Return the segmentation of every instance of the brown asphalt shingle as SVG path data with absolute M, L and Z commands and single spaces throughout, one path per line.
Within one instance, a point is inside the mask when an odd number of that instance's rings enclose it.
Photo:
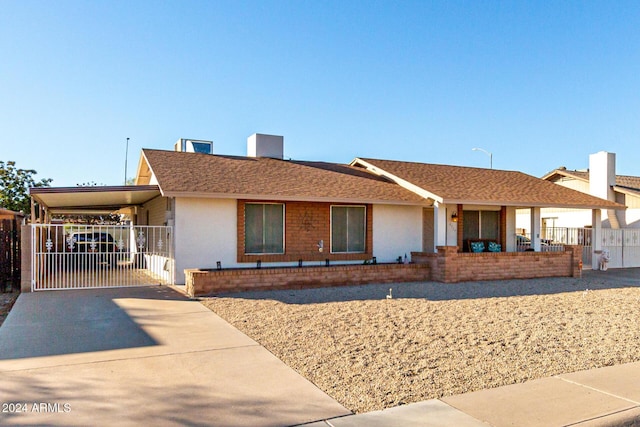
M 343 164 L 215 155 L 144 149 L 143 154 L 164 195 L 184 195 L 241 198 L 268 200 L 272 199 L 371 203 L 427 204 L 425 199 L 385 178 L 376 175 L 356 165 L 358 158 L 352 166 Z M 415 185 L 441 198 L 444 203 L 461 203 L 524 207 L 534 206 L 539 207 L 610 208 L 621 208 L 621 205 L 578 192 L 520 172 L 396 161 L 367 159 L 361 160 Z
M 409 204 L 425 204 L 427 200 L 386 180 L 361 169 L 347 165 L 330 163 L 281 160 L 276 159 L 213 155 L 144 149 L 143 154 L 156 178 L 163 194 L 178 194 L 197 193 L 202 195 L 239 197 L 266 200 L 270 199 L 325 200 L 329 201 L 378 202 Z
M 360 158 L 366 163 L 420 187 L 442 198 L 444 203 L 467 203 L 526 207 L 530 206 L 541 207 L 606 208 L 621 208 L 621 205 L 591 196 L 520 172 L 433 164 Z

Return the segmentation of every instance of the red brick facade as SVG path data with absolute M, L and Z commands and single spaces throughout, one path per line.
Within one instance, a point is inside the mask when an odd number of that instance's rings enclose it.
M 255 263 L 259 260 L 263 262 L 296 262 L 301 259 L 305 261 L 323 261 L 327 259 L 331 261 L 347 261 L 372 259 L 373 255 L 373 210 L 371 205 L 361 205 L 366 207 L 366 240 L 364 253 L 336 254 L 331 254 L 331 206 L 341 205 L 333 203 L 293 202 L 272 201 L 263 203 L 283 203 L 285 207 L 285 254 L 271 254 L 251 255 L 245 254 L 245 205 L 247 201 L 239 199 L 237 207 L 237 261 L 243 263 Z M 325 241 L 323 252 L 319 252 L 317 243 L 321 240 Z

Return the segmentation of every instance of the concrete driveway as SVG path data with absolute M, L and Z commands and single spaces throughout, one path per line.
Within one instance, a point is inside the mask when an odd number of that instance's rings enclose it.
M 21 295 L 0 330 L 0 425 L 145 425 L 288 426 L 312 422 L 350 414 L 347 410 L 256 343 L 196 301 L 190 301 L 170 287 L 149 287 L 28 293 Z

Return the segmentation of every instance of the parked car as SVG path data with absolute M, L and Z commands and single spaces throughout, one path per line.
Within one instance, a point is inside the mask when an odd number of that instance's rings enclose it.
M 95 265 L 102 265 L 115 266 L 117 263 L 119 250 L 115 240 L 108 232 L 73 232 L 70 237 L 72 244 L 69 245 L 72 253 L 87 254 L 86 256 L 81 256 L 79 260 L 80 264 L 85 266 L 92 262 Z
M 533 248 L 531 246 L 531 240 L 529 237 L 519 234 L 516 237 L 516 246 L 518 251 L 533 251 Z M 551 239 L 540 239 L 541 246 L 547 246 L 551 245 L 552 241 Z

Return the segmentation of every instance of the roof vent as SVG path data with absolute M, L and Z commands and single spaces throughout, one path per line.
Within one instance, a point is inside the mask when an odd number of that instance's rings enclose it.
M 283 159 L 284 155 L 284 137 L 282 136 L 259 134 L 257 133 L 250 136 L 247 140 L 247 157 L 266 157 L 278 159 Z
M 213 154 L 213 142 L 211 141 L 188 139 L 183 139 L 181 138 L 175 143 L 174 148 L 175 151 L 182 152 L 200 153 L 207 154 Z

